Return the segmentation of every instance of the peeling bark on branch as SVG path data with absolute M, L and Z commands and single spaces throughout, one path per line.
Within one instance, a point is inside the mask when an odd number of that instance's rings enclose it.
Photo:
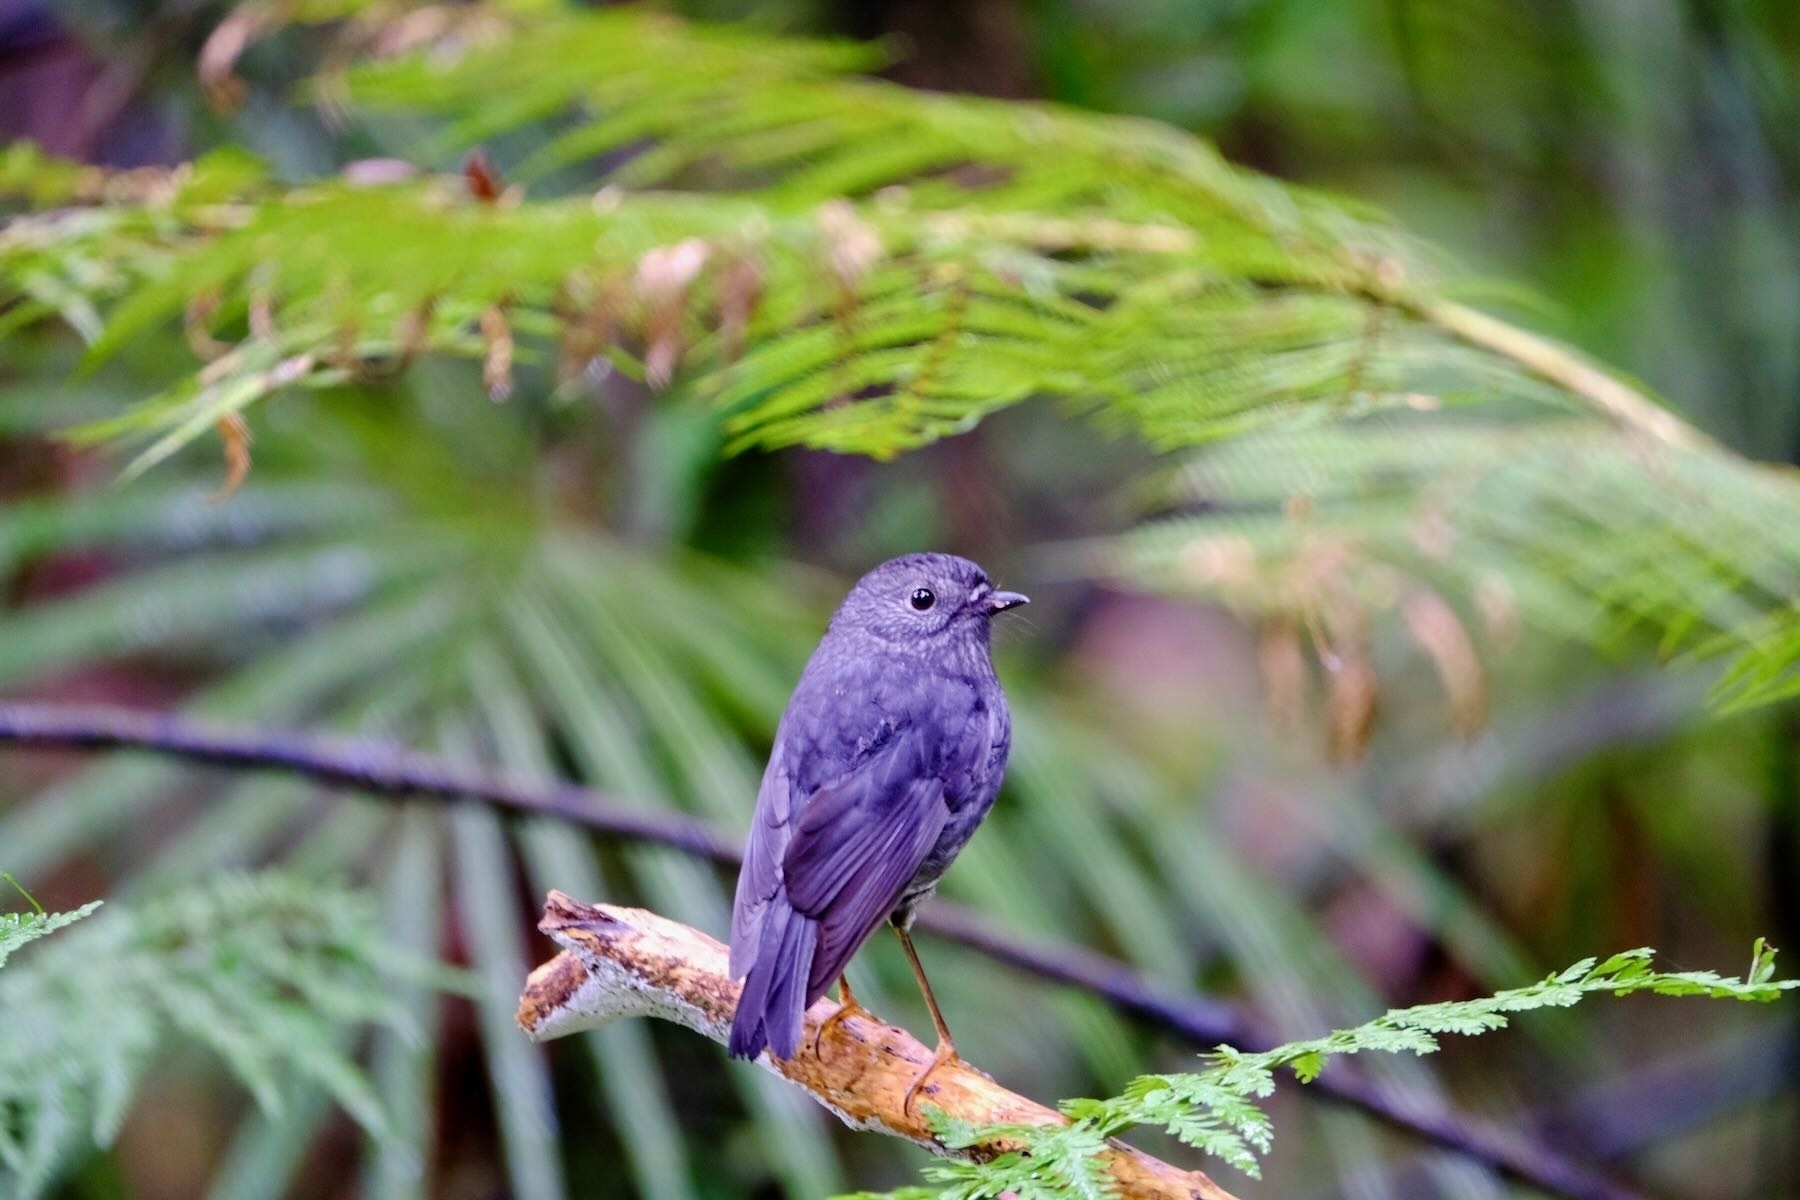
M 539 927 L 565 950 L 531 973 L 521 998 L 517 1022 L 534 1041 L 550 1040 L 629 1017 L 654 1015 L 724 1044 L 740 987 L 729 977 L 725 947 L 704 933 L 643 910 L 609 905 L 588 906 L 553 890 Z M 790 1062 L 775 1061 L 765 1052 L 755 1063 L 797 1085 L 853 1128 L 883 1132 L 909 1140 L 940 1154 L 993 1154 L 1007 1147 L 993 1145 L 951 1152 L 937 1142 L 918 1111 L 932 1106 L 974 1123 L 1061 1123 L 1059 1113 L 1007 1090 L 973 1067 L 949 1063 L 934 1073 L 909 1114 L 903 1105 L 908 1086 L 931 1059 L 931 1050 L 904 1030 L 859 1015 L 848 1018 L 827 1035 L 818 1055 L 812 1050 L 817 1030 L 839 1007 L 827 997 L 808 1010 L 801 1049 Z M 1122 1197 L 1235 1200 L 1201 1172 L 1183 1170 L 1115 1141 L 1104 1154 Z

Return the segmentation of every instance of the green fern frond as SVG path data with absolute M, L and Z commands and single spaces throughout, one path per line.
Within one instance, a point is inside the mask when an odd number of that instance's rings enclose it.
M 43 947 L 0 974 L 0 1179 L 14 1196 L 40 1195 L 86 1144 L 108 1144 L 124 1118 L 136 1086 L 162 1045 L 177 1036 L 213 1050 L 267 1112 L 280 1110 L 288 1076 L 317 1084 L 376 1139 L 387 1136 L 384 1108 L 361 1070 L 341 1049 L 337 1032 L 373 1024 L 404 1030 L 409 1018 L 393 1001 L 389 983 L 400 977 L 450 984 L 451 975 L 397 954 L 384 943 L 372 906 L 356 895 L 291 876 L 226 876 L 109 913 Z M 39 919 L 30 938 L 93 910 Z
M 1339 199 L 1291 187 L 1231 165 L 1209 144 L 1158 122 L 1092 114 L 1051 104 L 1024 104 L 928 93 L 847 75 L 880 65 L 880 48 L 766 35 L 743 28 L 693 25 L 643 11 L 517 10 L 487 38 L 448 37 L 439 56 L 419 55 L 358 66 L 340 81 L 344 100 L 366 109 L 432 113 L 452 121 L 441 143 L 447 153 L 562 114 L 575 114 L 574 126 L 520 166 L 528 182 L 557 168 L 625 147 L 647 147 L 619 175 L 627 185 L 689 185 L 761 192 L 794 212 L 840 196 L 863 197 L 897 185 L 908 190 L 888 199 L 916 210 L 982 214 L 1104 212 L 1121 221 L 1199 230 L 1235 254 L 1239 275 L 1264 262 L 1276 277 L 1313 280 L 1361 278 L 1369 256 L 1395 252 L 1422 269 L 1431 255 L 1391 226 Z
M 1590 957 L 1536 983 L 1484 997 L 1422 1005 L 1391 1011 L 1363 1025 L 1253 1053 L 1220 1046 L 1200 1072 L 1141 1076 L 1115 1098 L 1070 1100 L 1061 1107 L 1071 1123 L 1060 1126 L 1019 1125 L 979 1126 L 934 1115 L 934 1127 L 947 1148 L 999 1143 L 1006 1150 L 981 1161 L 951 1161 L 926 1168 L 927 1177 L 948 1185 L 936 1194 L 943 1198 L 990 1197 L 1013 1191 L 1023 1200 L 1063 1200 L 1111 1195 L 1108 1178 L 1096 1171 L 1094 1156 L 1107 1140 L 1135 1126 L 1156 1127 L 1252 1176 L 1259 1176 L 1258 1160 L 1272 1145 L 1272 1125 L 1260 1102 L 1274 1092 L 1277 1072 L 1285 1067 L 1304 1083 L 1316 1078 L 1332 1057 L 1370 1052 L 1425 1055 L 1436 1052 L 1442 1035 L 1473 1036 L 1507 1027 L 1513 1015 L 1548 1008 L 1567 1008 L 1593 994 L 1695 996 L 1767 1003 L 1800 986 L 1800 979 L 1775 980 L 1775 950 L 1758 938 L 1746 976 L 1732 979 L 1710 971 L 1657 972 L 1649 948 L 1622 952 L 1601 961 Z
M 1055 396 L 1163 446 L 1191 445 L 1305 413 L 1390 405 L 1419 392 L 1460 400 L 1523 395 L 1567 405 L 1528 354 L 1495 352 L 1493 330 L 1449 319 L 1430 252 L 1352 206 L 1231 167 L 1207 144 L 1155 123 L 917 92 L 836 75 L 868 61 L 864 51 L 685 25 L 643 13 L 506 9 L 499 39 L 459 39 L 453 50 L 359 68 L 341 82 L 355 104 L 429 112 L 452 121 L 447 139 L 460 145 L 565 111 L 602 113 L 542 153 L 539 164 L 648 144 L 592 199 L 478 202 L 445 183 L 270 189 L 230 159 L 170 180 L 121 215 L 77 220 L 67 212 L 23 222 L 0 256 L 19 293 L 95 335 L 97 355 L 185 311 L 192 342 L 247 328 L 254 336 L 203 372 L 92 434 L 155 433 L 146 466 L 267 393 L 428 350 L 496 359 L 495 343 L 520 335 L 527 358 L 560 339 L 565 366 L 601 357 L 666 384 L 675 374 L 725 408 L 735 445 L 806 445 L 884 457 L 966 428 L 994 410 L 1034 396 Z M 618 190 L 647 184 L 706 187 L 708 195 Z M 105 265 L 72 277 L 56 268 L 68 259 Z M 239 203 L 215 203 L 235 185 Z
M 156 199 L 164 237 L 145 243 L 120 231 L 146 221 L 81 222 L 65 214 L 19 220 L 0 260 L 18 298 L 59 313 L 93 339 L 96 360 L 139 334 L 183 319 L 196 345 L 248 328 L 252 337 L 216 344 L 217 359 L 115 419 L 82 427 L 79 439 L 149 438 L 130 475 L 160 461 L 225 418 L 286 387 L 333 385 L 425 351 L 491 360 L 496 339 L 517 340 L 521 364 L 557 357 L 565 371 L 598 358 L 665 384 L 685 365 L 686 383 L 719 405 L 736 446 L 806 445 L 884 457 L 967 428 L 992 411 L 1037 396 L 1060 396 L 1112 427 L 1137 430 L 1160 446 L 1188 445 L 1325 407 L 1384 405 L 1471 360 L 1497 380 L 1510 370 L 1408 317 L 1372 334 L 1373 282 L 1347 277 L 1316 293 L 1293 279 L 1257 279 L 1194 230 L 1015 215 L 1004 220 L 933 214 L 881 203 L 858 211 L 838 200 L 794 211 L 757 199 L 641 194 L 488 206 L 442 182 L 376 187 L 328 184 L 276 193 L 253 187 L 228 206 Z M 178 197 L 209 175 L 200 169 L 172 185 Z M 1513 393 L 1544 392 L 1515 370 Z M 1475 377 L 1470 392 L 1500 385 Z

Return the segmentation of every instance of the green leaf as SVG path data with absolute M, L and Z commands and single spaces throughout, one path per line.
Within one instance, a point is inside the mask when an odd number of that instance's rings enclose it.
M 93 901 L 76 910 L 47 914 L 23 888 L 18 889 L 38 910 L 27 914 L 0 914 L 0 966 L 4 966 L 11 954 L 23 946 L 84 919 L 101 907 L 102 901 Z M 0 872 L 0 877 L 17 888 L 17 882 L 10 876 Z
M 1318 1051 L 1308 1051 L 1298 1056 L 1287 1064 L 1302 1083 L 1311 1083 L 1322 1071 L 1325 1064 L 1325 1055 Z

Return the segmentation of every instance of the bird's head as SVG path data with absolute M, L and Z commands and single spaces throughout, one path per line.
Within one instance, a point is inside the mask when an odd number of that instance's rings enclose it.
M 904 646 L 962 634 L 978 638 L 985 645 L 991 617 L 1029 602 L 1025 595 L 995 589 L 986 574 L 975 562 L 943 553 L 915 553 L 890 560 L 871 570 L 856 584 L 832 620 L 833 629 L 855 628 L 885 642 Z

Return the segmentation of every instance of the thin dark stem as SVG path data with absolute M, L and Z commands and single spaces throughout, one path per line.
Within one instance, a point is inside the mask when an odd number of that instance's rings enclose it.
M 666 845 L 726 866 L 738 864 L 740 852 L 703 821 L 631 804 L 624 799 L 566 783 L 543 784 L 450 764 L 385 743 L 272 730 L 232 730 L 188 718 L 114 707 L 0 702 L 0 745 L 67 750 L 139 750 L 217 766 L 290 772 L 326 784 L 400 798 L 474 801 L 511 812 L 568 821 L 601 835 Z M 1228 1043 L 1253 1051 L 1269 1045 L 1232 1006 L 1176 992 L 1105 956 L 1063 944 L 1027 943 L 959 906 L 935 902 L 919 914 L 918 926 L 1025 973 L 1101 997 L 1117 1010 L 1206 1047 Z M 1577 1200 L 1633 1200 L 1637 1193 L 1539 1145 L 1475 1122 L 1422 1097 L 1397 1093 L 1342 1068 L 1320 1078 L 1308 1089 L 1364 1111 L 1408 1132 L 1551 1194 Z
M 48 749 L 135 749 L 217 766 L 290 772 L 323 783 L 386 796 L 444 800 L 467 799 L 516 813 L 561 819 L 613 837 L 655 842 L 731 866 L 739 862 L 739 852 L 702 821 L 665 811 L 632 806 L 621 798 L 566 783 L 536 784 L 500 774 L 464 768 L 387 743 L 274 730 L 236 730 L 183 717 L 107 706 L 0 703 L 0 743 Z

